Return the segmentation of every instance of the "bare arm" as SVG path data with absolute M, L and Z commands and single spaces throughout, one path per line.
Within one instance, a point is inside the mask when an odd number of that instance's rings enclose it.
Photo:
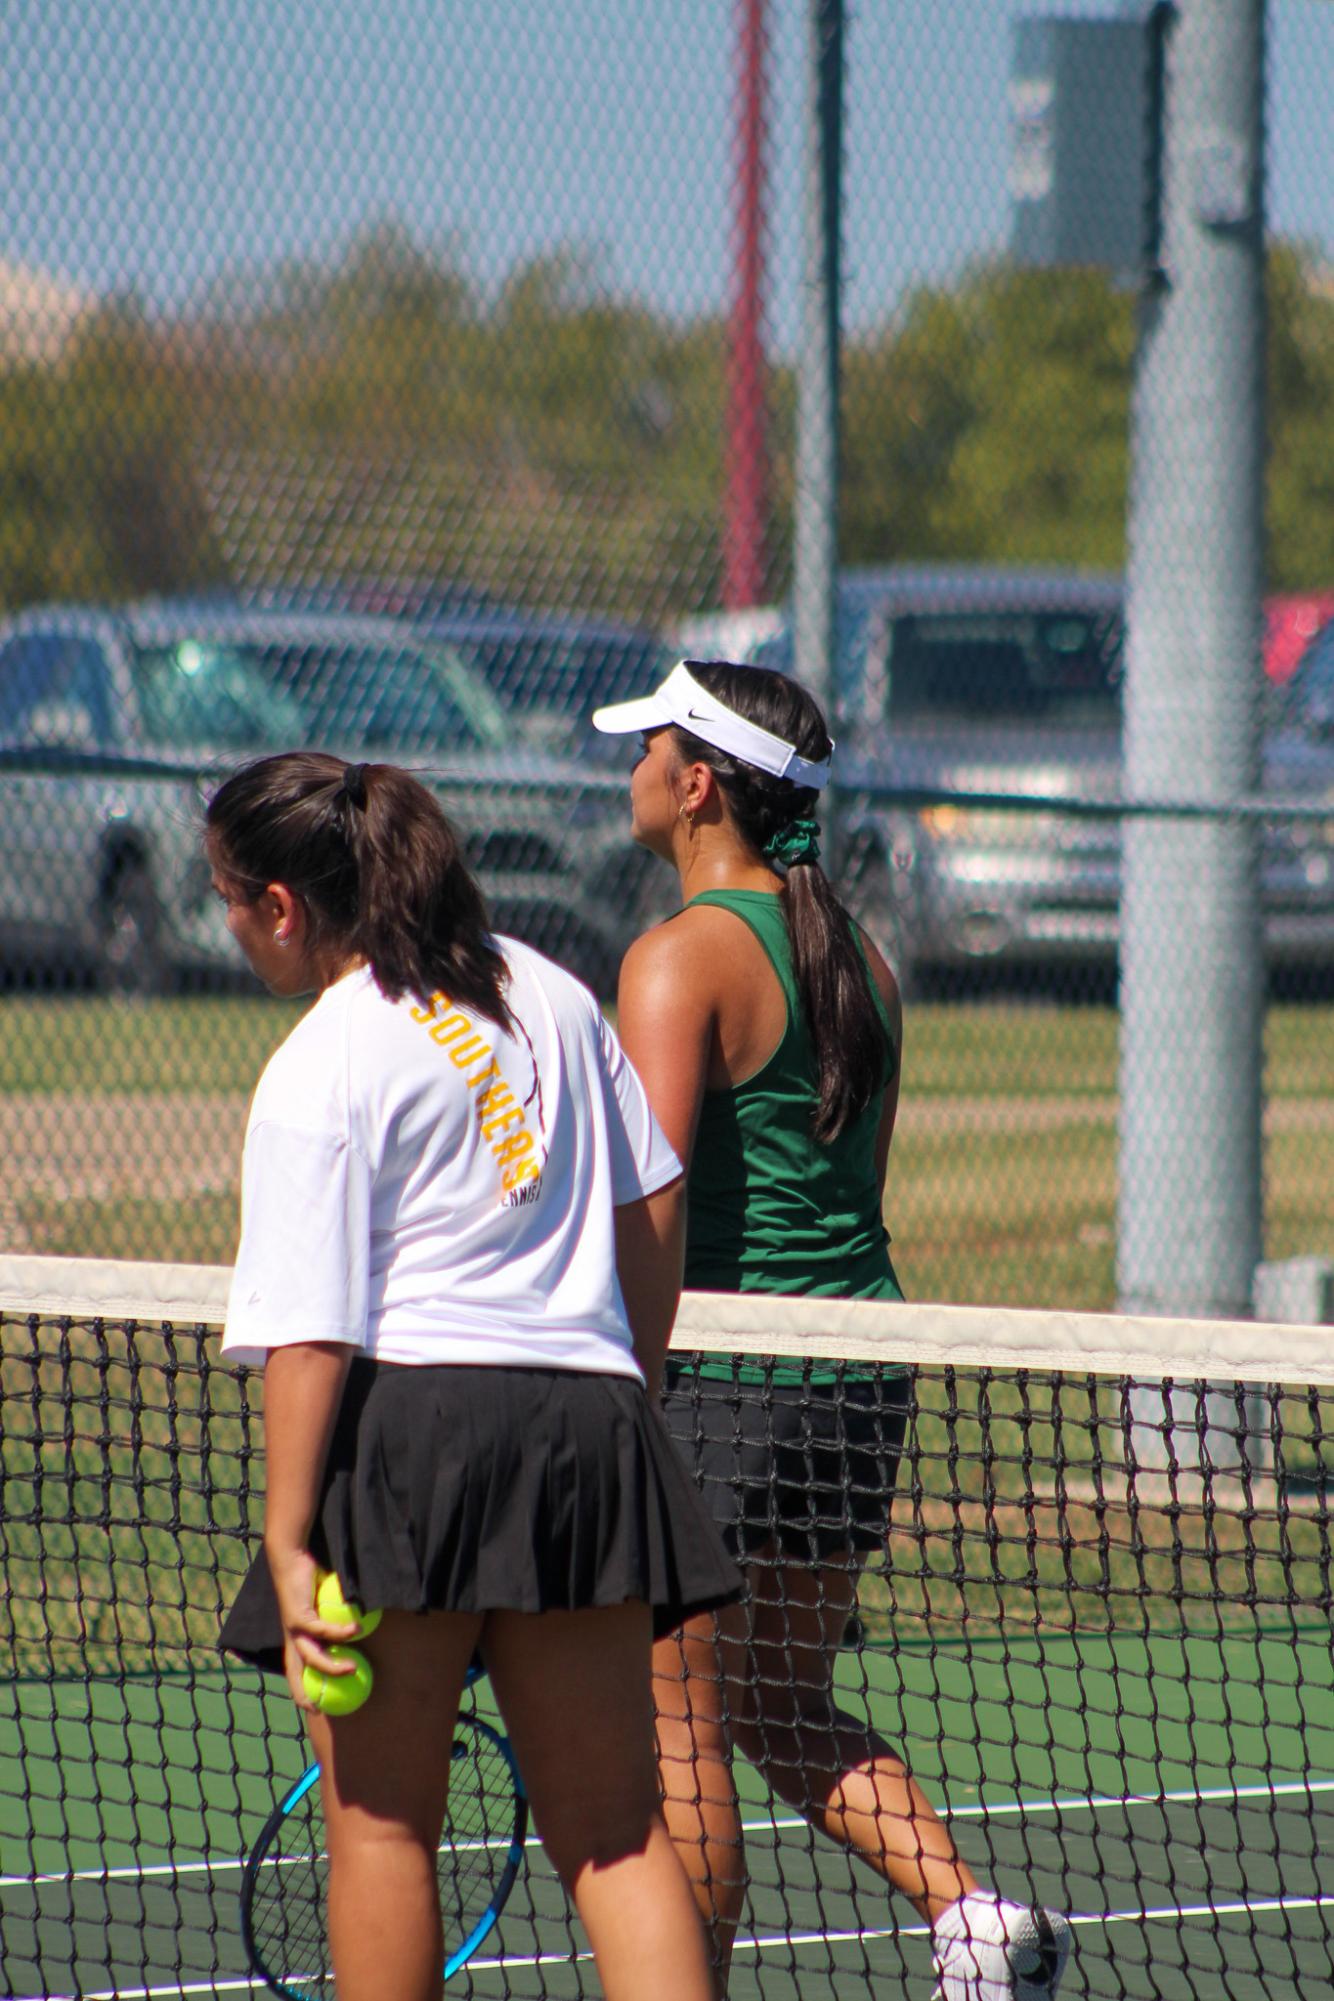
M 711 1004 L 702 994 L 695 960 L 699 949 L 687 926 L 679 921 L 643 935 L 627 952 L 619 981 L 617 1030 L 621 1043 L 639 1075 L 658 1123 L 683 1166 L 688 1168 L 699 1118 L 714 1030 Z M 651 1393 L 656 1395 L 680 1296 L 685 1238 L 685 1179 L 641 1202 L 616 1211 L 618 1269 L 638 1357 Z
M 862 933 L 862 940 L 871 977 L 887 1014 L 895 1055 L 893 1073 L 885 1091 L 877 1134 L 875 1155 L 877 1175 L 882 1199 L 899 1100 L 903 1049 L 903 1018 L 901 997 L 896 977 L 874 944 Z
M 684 1168 L 689 1168 L 715 1033 L 715 1009 L 711 995 L 715 970 L 702 955 L 701 941 L 686 921 L 680 919 L 642 935 L 630 948 L 622 965 L 618 994 L 617 1033 L 644 1086 L 654 1113 Z
M 264 1543 L 284 1627 L 284 1667 L 295 1700 L 304 1708 L 312 1707 L 301 1686 L 302 1668 L 307 1662 L 337 1673 L 340 1665 L 325 1655 L 324 1644 L 350 1635 L 355 1628 L 330 1626 L 315 1615 L 316 1563 L 309 1546 L 328 1451 L 353 1350 L 345 1343 L 301 1343 L 272 1350 L 265 1366 L 264 1391 L 267 1484 Z
M 662 1368 L 680 1299 L 684 1245 L 685 1209 L 683 1180 L 679 1178 L 665 1188 L 614 1210 L 617 1271 L 638 1362 L 644 1373 L 649 1394 L 656 1399 L 660 1387 Z

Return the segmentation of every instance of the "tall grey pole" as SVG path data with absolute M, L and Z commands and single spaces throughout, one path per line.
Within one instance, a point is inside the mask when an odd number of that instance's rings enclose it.
M 1260 768 L 1264 326 L 1263 0 L 1179 0 L 1168 42 L 1164 98 L 1162 282 L 1144 295 L 1133 402 L 1124 755 L 1127 796 L 1134 801 L 1184 799 L 1223 806 L 1257 790 Z M 1125 827 L 1121 933 L 1122 1008 L 1118 1294 L 1125 1311 L 1218 1316 L 1246 1315 L 1261 1247 L 1261 1044 L 1263 989 L 1255 826 L 1235 819 L 1131 818 Z M 1166 1439 L 1136 1430 L 1138 1456 L 1160 1455 Z M 1163 1427 L 1172 1414 L 1150 1409 L 1138 1391 L 1136 1417 Z M 1199 1449 L 1180 1430 L 1173 1441 L 1178 1456 Z M 1235 1407 L 1215 1409 L 1214 1421 L 1236 1427 Z M 1210 1457 L 1227 1456 L 1228 1442 L 1209 1435 Z
M 841 202 L 843 57 L 843 0 L 806 0 L 807 26 L 804 107 L 804 264 L 799 364 L 796 455 L 794 621 L 796 672 L 831 716 L 836 706 L 835 665 L 839 449 Z

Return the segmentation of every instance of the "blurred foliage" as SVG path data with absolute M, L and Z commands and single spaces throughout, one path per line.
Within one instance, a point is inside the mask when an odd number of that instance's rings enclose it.
M 564 250 L 517 269 L 495 299 L 482 299 L 447 255 L 425 254 L 397 224 L 382 223 L 329 265 L 297 264 L 230 283 L 188 320 L 149 318 L 133 299 L 113 300 L 85 319 L 58 357 L 0 363 L 0 604 L 234 584 L 281 588 L 352 579 L 434 584 L 462 578 L 510 600 L 667 619 L 718 601 L 726 337 L 721 321 L 674 322 L 612 298 L 594 262 Z M 1117 566 L 1123 561 L 1128 408 L 1136 301 L 1097 272 L 1032 272 L 1001 262 L 978 267 L 953 287 L 915 290 L 891 322 L 846 344 L 842 547 L 848 562 L 935 558 Z M 1334 288 L 1320 262 L 1296 245 L 1270 253 L 1270 586 L 1327 587 L 1334 488 Z M 770 367 L 774 597 L 788 584 L 795 388 L 790 361 Z
M 1093 272 L 1056 273 L 994 266 L 952 291 L 921 291 L 910 301 L 901 326 L 848 357 L 844 554 L 850 562 L 940 556 L 1004 562 L 1033 561 L 1116 568 L 1123 559 L 1128 404 L 1133 346 L 1133 299 Z

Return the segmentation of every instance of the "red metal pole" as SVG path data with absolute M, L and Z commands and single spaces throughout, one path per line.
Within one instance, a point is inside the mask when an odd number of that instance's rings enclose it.
M 738 82 L 735 148 L 734 289 L 730 318 L 727 386 L 725 515 L 723 545 L 723 597 L 727 609 L 742 609 L 764 601 L 768 512 L 768 464 L 763 337 L 766 0 L 736 0 Z

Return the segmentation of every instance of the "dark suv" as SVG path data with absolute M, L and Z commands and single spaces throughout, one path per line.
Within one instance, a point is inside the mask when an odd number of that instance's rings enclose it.
M 525 741 L 560 752 L 601 755 L 607 742 L 590 729 L 594 708 L 631 697 L 663 679 L 677 658 L 649 630 L 560 614 L 492 609 L 417 616 L 416 629 L 442 641 L 476 669 L 510 713 Z

